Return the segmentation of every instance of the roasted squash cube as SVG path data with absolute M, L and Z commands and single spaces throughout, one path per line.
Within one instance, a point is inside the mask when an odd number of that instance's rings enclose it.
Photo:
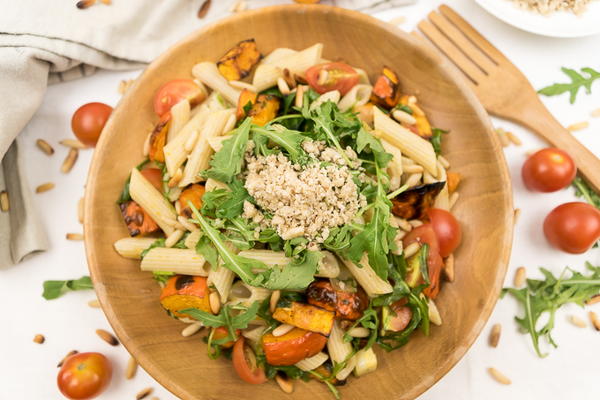
M 320 279 L 311 283 L 307 289 L 306 293 L 308 303 L 326 310 L 335 312 L 335 317 L 340 319 L 355 320 L 359 319 L 367 307 L 369 302 L 366 294 L 362 288 L 359 288 L 355 291 L 350 291 L 335 289 L 329 280 L 324 280 Z
M 204 185 L 198 184 L 193 184 L 184 190 L 183 190 L 178 200 L 180 207 L 180 215 L 188 218 L 192 218 L 192 212 L 188 204 L 190 202 L 199 210 L 202 206 L 202 198 L 205 192 L 205 188 Z
M 254 39 L 248 39 L 240 42 L 223 56 L 220 59 L 217 63 L 218 69 L 223 77 L 230 81 L 235 80 L 239 80 L 249 75 L 252 68 L 260 60 L 261 55 L 257 48 L 256 43 Z
M 462 177 L 460 173 L 454 172 L 447 172 L 447 180 L 448 190 L 450 194 L 451 194 L 456 191 L 457 188 L 460 182 Z
M 122 215 L 127 226 L 130 236 L 146 235 L 158 231 L 159 228 L 155 221 L 142 208 L 139 204 L 132 200 L 120 205 Z
M 190 308 L 195 308 L 210 313 L 209 292 L 206 278 L 198 276 L 176 275 L 169 279 L 161 292 L 160 299 L 161 305 L 168 311 L 177 317 L 186 317 L 179 311 Z
M 280 106 L 280 101 L 277 96 L 261 94 L 262 95 L 258 95 L 255 103 L 252 107 L 248 113 L 248 116 L 252 117 L 252 122 L 260 126 L 263 126 L 276 117 Z
M 257 94 L 253 92 L 248 89 L 243 89 L 238 100 L 236 115 L 238 121 L 244 118 L 251 109 L 257 100 Z
M 334 313 L 314 306 L 298 302 L 292 302 L 289 307 L 277 307 L 273 314 L 273 318 L 283 323 L 289 324 L 308 331 L 320 333 L 324 335 L 329 335 L 333 325 L 334 317 Z
M 377 79 L 372 91 L 371 102 L 386 109 L 390 109 L 396 106 L 400 99 L 401 94 L 399 81 L 398 77 L 394 71 L 388 67 L 384 66 L 381 74 Z
M 435 199 L 444 186 L 446 182 L 436 182 L 422 185 L 410 189 L 400 194 L 391 200 L 392 202 L 392 213 L 397 216 L 404 219 L 421 219 L 426 215 L 426 211 L 433 206 Z
M 151 135 L 150 140 L 150 148 L 148 156 L 151 161 L 165 162 L 164 151 L 164 147 L 166 143 L 167 134 L 169 129 L 170 119 L 165 121 L 161 120 L 155 127 Z

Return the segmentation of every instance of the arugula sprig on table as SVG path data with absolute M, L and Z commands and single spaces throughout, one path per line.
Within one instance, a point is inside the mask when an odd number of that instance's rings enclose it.
M 600 195 L 593 190 L 581 177 L 576 177 L 572 183 L 572 185 L 575 189 L 575 194 L 576 196 L 584 199 L 585 201 L 599 209 L 600 209 Z
M 600 79 L 600 72 L 588 67 L 586 68 L 581 68 L 581 72 L 577 72 L 576 70 L 563 67 L 560 70 L 569 77 L 571 81 L 570 83 L 557 83 L 543 88 L 538 91 L 538 93 L 548 96 L 554 96 L 562 94 L 566 92 L 570 92 L 570 102 L 572 105 L 575 101 L 578 93 L 581 88 L 585 89 L 586 93 L 590 94 L 592 84 L 595 80 Z
M 70 291 L 89 290 L 93 289 L 93 285 L 90 276 L 82 276 L 81 278 L 74 280 L 49 280 L 43 282 L 43 292 L 42 296 L 47 300 L 55 299 L 60 297 L 66 293 Z
M 544 277 L 544 280 L 528 279 L 526 287 L 521 289 L 511 288 L 503 288 L 502 297 L 508 293 L 516 299 L 523 307 L 524 313 L 522 317 L 514 317 L 523 332 L 530 335 L 535 351 L 539 357 L 546 357 L 549 353 L 543 353 L 540 349 L 540 338 L 544 337 L 554 348 L 558 347 L 551 334 L 554 327 L 556 311 L 564 305 L 570 303 L 574 303 L 581 306 L 592 297 L 600 293 L 600 266 L 594 266 L 586 261 L 586 269 L 592 273 L 586 276 L 579 272 L 566 267 L 559 277 L 555 277 L 550 271 L 544 268 L 539 268 Z M 548 313 L 548 320 L 545 324 L 538 328 L 540 318 Z

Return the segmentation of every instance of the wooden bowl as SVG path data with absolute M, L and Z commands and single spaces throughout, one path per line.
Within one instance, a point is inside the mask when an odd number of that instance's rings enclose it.
M 454 283 L 445 283 L 437 304 L 443 319 L 443 326 L 433 328 L 429 338 L 416 333 L 404 348 L 390 353 L 378 350 L 379 367 L 376 372 L 350 381 L 340 389 L 344 399 L 413 399 L 434 384 L 463 356 L 484 326 L 500 292 L 509 256 L 512 236 L 513 213 L 510 182 L 502 151 L 485 111 L 449 63 L 425 43 L 385 23 L 359 13 L 326 6 L 286 5 L 245 12 L 224 20 L 191 35 L 154 61 L 126 94 L 114 112 L 103 133 L 95 152 L 88 179 L 85 206 L 85 237 L 89 266 L 99 300 L 118 337 L 145 370 L 181 399 L 247 399 L 284 398 L 275 383 L 253 386 L 244 383 L 237 377 L 228 360 L 208 360 L 205 346 L 198 336 L 183 338 L 180 333 L 184 325 L 168 317 L 159 304 L 159 290 L 149 273 L 140 273 L 139 262 L 122 258 L 113 249 L 113 242 L 127 235 L 116 201 L 130 169 L 142 160 L 141 149 L 148 131 L 157 120 L 152 107 L 153 94 L 160 85 L 171 79 L 191 77 L 191 69 L 197 62 L 217 59 L 240 40 L 254 37 L 263 55 L 277 47 L 304 48 L 317 42 L 324 43 L 324 58 L 343 59 L 353 65 L 366 69 L 373 80 L 383 65 L 389 65 L 399 73 L 405 93 L 417 93 L 434 126 L 452 130 L 443 141 L 444 154 L 455 170 L 465 178 L 460 187 L 460 198 L 453 211 L 462 224 L 464 241 L 456 254 L 456 279 Z M 316 382 L 296 384 L 293 398 L 331 400 L 331 395 L 325 386 Z

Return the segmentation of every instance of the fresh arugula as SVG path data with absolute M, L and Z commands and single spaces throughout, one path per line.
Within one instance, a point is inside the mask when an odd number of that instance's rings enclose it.
M 152 271 L 154 280 L 160 283 L 165 284 L 169 279 L 170 278 L 176 274 L 172 272 L 162 271 Z
M 544 277 L 544 280 L 528 279 L 526 287 L 521 289 L 511 288 L 503 288 L 502 297 L 508 293 L 514 297 L 521 305 L 524 311 L 523 317 L 515 317 L 515 320 L 523 332 L 530 335 L 536 354 L 540 357 L 546 357 L 549 353 L 543 353 L 540 349 L 540 338 L 544 337 L 554 348 L 558 347 L 551 334 L 555 324 L 555 317 L 556 311 L 566 304 L 573 303 L 583 306 L 586 301 L 600 292 L 600 266 L 592 266 L 588 261 L 585 268 L 592 273 L 586 276 L 579 272 L 566 267 L 558 278 L 545 268 L 539 268 Z M 538 329 L 539 321 L 544 314 L 548 316 L 547 322 Z M 567 279 L 567 273 L 571 274 Z
M 585 201 L 599 209 L 600 209 L 600 195 L 593 190 L 581 177 L 576 177 L 572 183 L 572 185 L 575 189 L 575 194 L 576 196 L 584 199 Z
M 251 122 L 251 118 L 246 118 L 246 120 L 237 128 L 230 138 L 223 142 L 223 146 L 212 158 L 209 163 L 211 168 L 207 170 L 205 174 L 207 178 L 212 178 L 225 183 L 231 182 L 233 178 L 241 172 L 243 162 L 250 131 Z
M 311 119 L 314 123 L 317 134 L 321 133 L 328 144 L 333 145 L 344 160 L 347 165 L 352 165 L 346 153 L 342 147 L 335 132 L 336 117 L 340 114 L 336 104 L 330 101 L 328 101 L 311 111 L 308 107 L 304 118 Z
M 89 290 L 94 288 L 90 276 L 82 276 L 81 278 L 74 280 L 49 280 L 43 282 L 43 292 L 42 296 L 47 300 L 55 299 L 60 297 L 69 291 Z
M 202 235 L 198 241 L 195 247 L 195 252 L 203 256 L 206 261 L 210 264 L 213 269 L 216 269 L 218 265 L 218 254 L 215 248 L 210 240 L 206 235 Z
M 362 153 L 364 149 L 368 147 L 374 155 L 374 158 L 380 168 L 385 168 L 393 156 L 385 151 L 379 139 L 368 133 L 365 129 L 361 127 L 357 134 L 356 143 L 358 153 Z
M 236 340 L 237 338 L 236 329 L 246 329 L 248 325 L 256 316 L 260 305 L 260 301 L 255 301 L 251 306 L 246 309 L 242 309 L 240 313 L 235 315 L 231 312 L 240 308 L 228 305 L 223 306 L 217 315 L 195 308 L 182 309 L 180 312 L 189 316 L 201 322 L 206 326 L 215 328 L 220 327 L 226 327 L 229 334 L 227 338 L 219 339 L 219 341 L 227 342 Z
M 339 391 L 331 381 L 333 379 L 330 377 L 326 377 L 319 373 L 313 370 L 307 372 L 309 373 L 309 374 L 314 376 L 320 381 L 326 385 L 333 395 L 336 400 L 340 400 L 340 395 Z
M 149 252 L 151 250 L 154 248 L 161 247 L 165 247 L 165 238 L 161 238 L 157 239 L 147 248 L 140 253 L 140 257 L 143 259 Z
M 308 156 L 301 146 L 301 143 L 309 138 L 296 131 L 285 128 L 280 130 L 270 129 L 257 126 L 252 126 L 251 130 L 255 135 L 261 135 L 274 142 L 286 151 L 290 160 L 298 164 L 303 164 L 307 162 Z
M 124 184 L 124 186 L 120 195 L 117 201 L 117 204 L 122 204 L 127 202 L 131 200 L 130 191 L 129 193 L 130 181 L 131 177 L 129 175 Z M 151 161 L 148 159 L 146 159 L 136 166 L 137 169 L 140 170 L 148 163 Z
M 361 349 L 368 350 L 376 342 L 378 335 L 379 325 L 379 321 L 378 312 L 372 308 L 372 305 L 369 305 L 369 308 L 364 311 L 362 316 L 352 324 L 350 328 L 346 332 L 343 337 L 344 341 L 347 342 L 354 341 L 355 346 L 354 347 L 357 351 Z M 362 347 L 362 339 L 354 338 L 347 333 L 351 329 L 356 327 L 359 325 L 370 330 L 370 334 L 365 345 Z
M 230 190 L 218 189 L 205 193 L 203 197 L 202 214 L 215 218 L 221 218 L 232 219 L 242 214 L 244 201 L 255 202 L 249 194 L 241 181 L 236 178 L 235 177 L 228 185 Z
M 566 74 L 571 81 L 570 83 L 557 83 L 543 88 L 538 91 L 538 93 L 548 96 L 553 96 L 562 94 L 566 92 L 570 92 L 570 102 L 572 105 L 575 101 L 578 93 L 581 88 L 585 88 L 586 93 L 590 94 L 592 84 L 595 80 L 600 79 L 600 72 L 588 67 L 589 68 L 581 68 L 581 72 L 577 72 L 576 70 L 563 67 L 561 69 L 564 74 Z
M 314 279 L 314 275 L 317 270 L 319 261 L 323 258 L 323 253 L 316 251 L 306 251 L 304 257 L 297 259 L 293 259 L 287 266 L 276 266 L 267 271 L 268 275 L 260 275 L 264 280 L 260 285 L 264 287 L 273 290 L 282 289 L 290 290 L 306 288 Z
M 445 134 L 449 133 L 449 131 L 438 128 L 432 128 L 432 136 L 430 140 L 436 154 L 437 155 L 441 154 L 441 145 L 442 135 Z

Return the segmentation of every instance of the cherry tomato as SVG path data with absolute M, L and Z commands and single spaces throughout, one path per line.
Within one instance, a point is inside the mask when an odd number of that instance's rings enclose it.
M 321 94 L 334 90 L 338 90 L 343 96 L 359 82 L 359 74 L 350 66 L 344 63 L 338 62 L 333 62 L 313 66 L 305 71 L 306 79 L 311 87 L 316 91 Z
M 236 342 L 233 349 L 232 356 L 233 365 L 235 370 L 241 379 L 250 384 L 259 384 L 267 382 L 267 379 L 263 368 L 258 366 L 256 362 L 256 357 L 253 351 L 249 347 L 245 346 L 245 341 L 244 337 L 240 337 Z
M 223 326 L 214 329 L 213 337 L 213 341 L 227 338 L 229 336 L 229 332 L 227 328 Z M 220 345 L 221 347 L 226 348 L 230 348 L 234 346 L 235 342 L 233 341 L 229 341 Z M 236 335 L 240 336 L 241 332 L 239 329 L 238 329 L 236 329 Z
M 140 171 L 143 176 L 158 190 L 162 193 L 163 191 L 163 178 L 161 170 L 157 168 L 145 168 Z
M 535 153 L 528 158 L 523 165 L 522 170 L 522 178 L 525 185 L 529 190 L 544 192 L 553 192 L 566 187 L 572 182 L 576 175 L 577 170 L 573 159 L 563 150 L 556 148 L 546 148 Z
M 440 286 L 440 276 L 443 265 L 443 260 L 439 253 L 439 243 L 432 224 L 428 223 L 417 227 L 407 234 L 403 240 L 404 247 L 406 247 L 412 243 L 417 242 L 428 245 L 428 257 L 427 261 L 430 284 L 423 292 L 426 296 L 436 299 L 435 298 L 439 292 Z
M 113 108 L 106 104 L 98 102 L 93 102 L 91 103 L 87 103 L 76 110 L 72 117 L 71 124 L 72 131 L 81 142 L 87 146 L 93 147 L 95 146 L 106 123 L 112 112 Z
M 110 362 L 103 354 L 90 352 L 88 353 L 78 353 L 68 358 L 63 364 L 59 372 L 57 379 L 58 386 L 62 394 L 69 399 L 76 400 L 82 400 L 95 398 L 103 392 L 110 382 L 112 374 L 112 367 Z
M 187 79 L 178 79 L 167 82 L 159 88 L 155 95 L 154 102 L 154 111 L 158 116 L 162 116 L 169 111 L 176 104 L 185 99 L 189 100 L 191 106 L 198 104 L 204 100 L 205 94 L 202 90 L 193 80 Z
M 447 257 L 459 246 L 462 238 L 462 233 L 460 225 L 454 216 L 447 211 L 442 209 L 432 208 L 427 211 L 430 221 L 439 243 L 439 253 L 441 257 Z
M 581 202 L 570 202 L 558 206 L 549 213 L 544 222 L 544 234 L 552 246 L 569 253 L 575 254 L 579 254 L 588 250 L 594 243 L 600 239 L 600 211 L 593 206 L 589 204 Z

